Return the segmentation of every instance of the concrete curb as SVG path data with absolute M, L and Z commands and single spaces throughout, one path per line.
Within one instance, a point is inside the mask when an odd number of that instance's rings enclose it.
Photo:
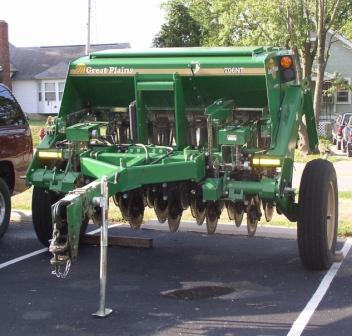
M 15 222 L 22 221 L 32 221 L 32 214 L 30 210 L 26 210 L 12 209 L 11 214 L 10 220 Z

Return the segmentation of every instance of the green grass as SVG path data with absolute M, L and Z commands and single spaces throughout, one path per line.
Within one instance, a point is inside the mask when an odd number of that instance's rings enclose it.
M 327 155 L 323 153 L 323 151 L 319 154 L 310 154 L 308 155 L 302 154 L 300 150 L 296 149 L 295 152 L 294 162 L 306 163 L 315 159 L 324 158 L 325 160 L 325 158 L 329 161 L 333 163 L 341 161 L 347 161 L 352 160 L 346 156 Z
M 352 192 L 350 191 L 340 191 L 339 194 L 339 198 L 348 199 L 352 199 Z
M 298 149 L 295 150 L 295 162 L 307 163 L 308 162 L 315 159 L 321 158 L 325 158 L 331 162 L 333 163 L 341 161 L 346 161 L 352 160 L 346 156 L 348 155 L 344 155 L 336 156 L 338 155 L 325 154 L 326 150 L 327 152 L 331 151 L 332 152 L 334 148 L 331 141 L 328 139 L 324 138 L 320 137 L 322 138 L 319 138 L 319 146 L 320 154 L 312 154 L 308 155 L 304 154 Z

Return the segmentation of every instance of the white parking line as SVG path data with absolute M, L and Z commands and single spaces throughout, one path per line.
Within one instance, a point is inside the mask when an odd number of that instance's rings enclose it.
M 331 267 L 322 280 L 320 284 L 314 294 L 309 301 L 303 310 L 293 324 L 287 336 L 300 336 L 314 313 L 319 304 L 325 295 L 338 271 L 343 261 L 339 262 L 335 262 Z M 344 257 L 347 255 L 352 245 L 352 239 L 347 239 L 341 251 Z
M 43 253 L 48 251 L 48 248 L 43 248 L 38 250 L 37 250 L 19 257 L 13 259 L 6 262 L 0 264 L 0 269 L 2 269 L 9 266 L 21 261 L 28 259 L 32 257 Z M 101 229 L 99 228 L 97 229 L 96 229 L 87 233 L 89 235 L 91 235 L 100 232 Z M 109 228 L 113 228 L 124 224 L 114 224 L 108 227 Z
M 32 257 L 45 252 L 48 251 L 48 248 L 42 248 L 42 249 L 35 251 L 8 261 L 1 264 L 0 265 L 0 269 L 2 269 L 6 267 L 21 261 Z

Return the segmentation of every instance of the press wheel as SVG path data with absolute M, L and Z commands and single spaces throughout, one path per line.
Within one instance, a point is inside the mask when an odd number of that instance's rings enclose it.
M 208 201 L 206 207 L 206 220 L 207 234 L 211 234 L 215 233 L 217 226 L 218 220 L 220 216 L 221 212 L 221 206 L 219 202 L 220 201 Z
M 238 203 L 236 203 L 229 201 L 227 202 L 226 203 L 227 210 L 229 218 L 230 219 L 235 221 L 236 228 L 241 226 L 244 214 L 244 211 L 243 206 L 242 206 Z
M 198 197 L 199 198 L 195 198 L 193 202 L 194 202 L 195 216 L 196 222 L 198 225 L 202 225 L 203 224 L 206 217 L 206 203 L 205 201 L 204 203 L 202 199 Z
M 118 203 L 120 210 L 122 216 L 125 221 L 128 221 L 129 219 L 128 209 L 129 203 L 129 195 L 126 196 L 128 197 L 123 197 L 123 195 L 119 195 L 118 198 Z
M 135 230 L 139 229 L 143 221 L 145 207 L 144 206 L 144 197 L 142 193 L 140 192 L 135 192 L 130 195 L 128 205 L 128 212 L 129 218 L 128 220 L 130 225 L 133 230 Z
M 153 208 L 154 207 L 154 203 L 156 195 L 156 191 L 151 187 L 148 187 L 146 193 L 146 202 L 149 208 Z
M 183 209 L 181 203 L 180 198 L 178 193 L 174 193 L 169 199 L 168 208 L 168 224 L 170 232 L 175 232 L 179 229 L 180 222 L 182 215 Z
M 183 210 L 187 210 L 190 205 L 189 198 L 189 188 L 187 184 L 188 183 L 182 183 L 180 187 L 179 188 L 180 199 L 181 205 L 183 209 Z
M 160 194 L 155 198 L 154 203 L 154 210 L 158 220 L 160 223 L 164 223 L 167 219 L 168 215 L 168 199 L 164 200 L 162 194 Z
M 258 211 L 258 206 L 256 203 L 255 198 L 252 198 L 248 206 L 247 211 L 247 230 L 249 238 L 254 236 L 256 232 L 257 226 L 259 220 Z
M 274 207 L 272 203 L 271 202 L 263 201 L 263 206 L 265 218 L 267 222 L 270 222 L 272 219 L 274 212 Z

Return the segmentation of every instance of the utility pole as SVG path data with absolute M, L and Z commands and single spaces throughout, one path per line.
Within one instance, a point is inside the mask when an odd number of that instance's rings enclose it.
M 91 0 L 88 0 L 88 13 L 87 30 L 87 38 L 85 54 L 88 55 L 90 51 L 90 34 L 91 16 Z

